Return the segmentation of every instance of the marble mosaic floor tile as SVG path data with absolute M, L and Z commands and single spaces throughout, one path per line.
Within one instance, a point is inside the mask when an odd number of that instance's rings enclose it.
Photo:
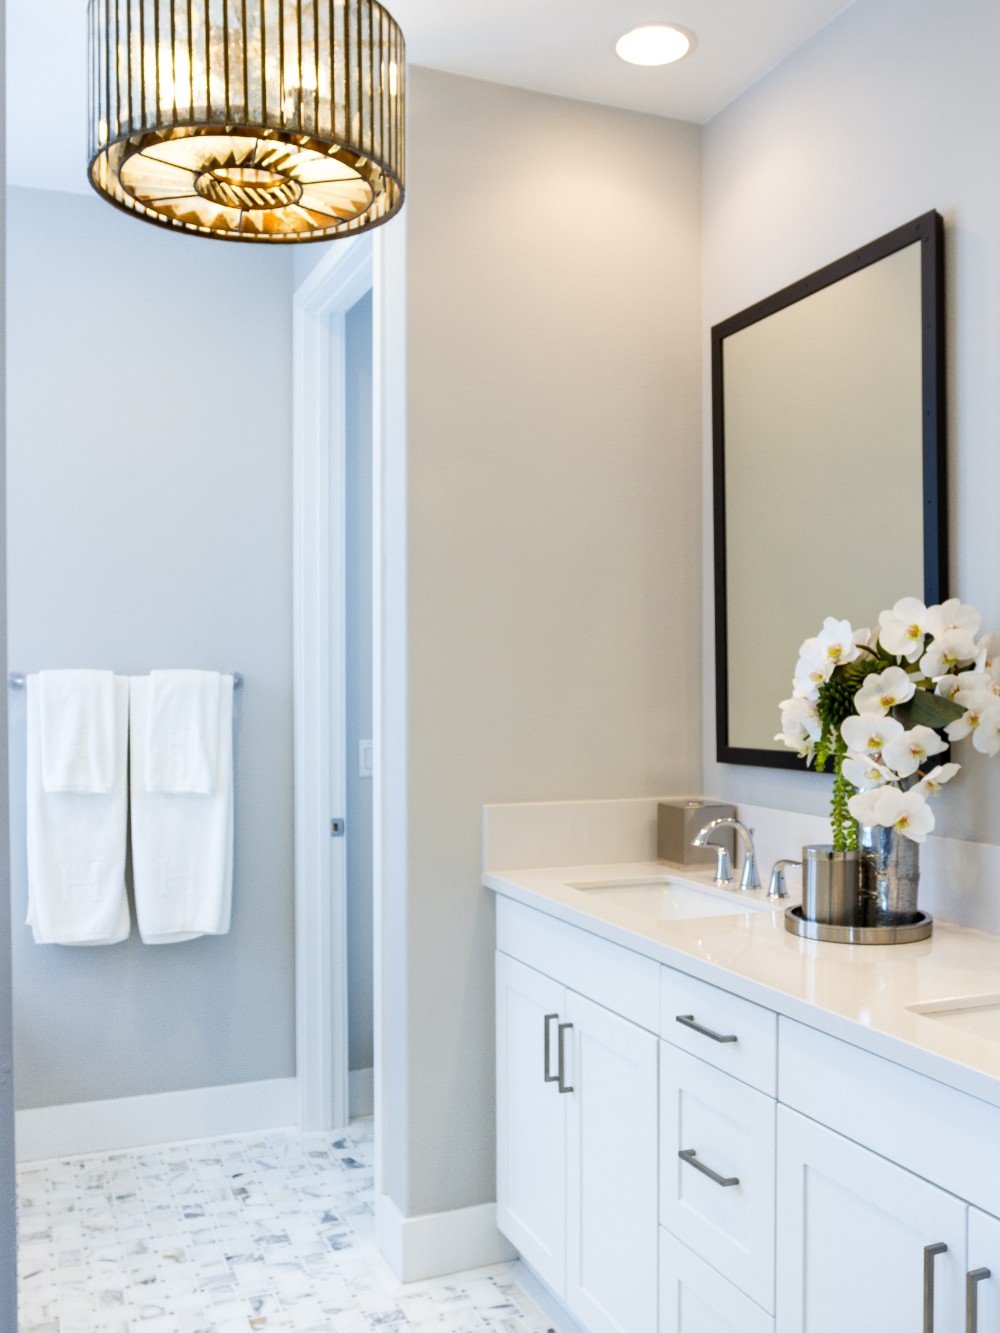
M 337 1136 L 286 1131 L 27 1164 L 18 1171 L 20 1333 L 270 1333 L 274 1330 L 332 1333 L 555 1333 L 519 1281 L 517 1265 L 506 1265 L 405 1286 L 398 1284 L 374 1246 L 372 1122 L 361 1120 Z

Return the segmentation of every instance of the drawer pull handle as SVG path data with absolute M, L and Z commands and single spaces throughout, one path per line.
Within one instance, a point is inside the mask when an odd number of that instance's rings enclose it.
M 736 1177 L 725 1177 L 719 1174 L 706 1165 L 697 1160 L 696 1150 L 691 1149 L 678 1151 L 678 1156 L 681 1160 L 705 1175 L 721 1187 L 729 1188 L 740 1185 L 740 1179 Z
M 544 1015 L 544 1081 L 547 1083 L 560 1081 L 558 1074 L 550 1074 L 551 1056 L 551 1036 L 550 1024 L 558 1018 L 558 1014 L 553 1013 Z
M 723 1044 L 737 1043 L 739 1039 L 736 1035 L 727 1035 L 718 1033 L 696 1022 L 694 1015 L 678 1015 L 674 1021 L 718 1043 Z
M 559 1023 L 558 1028 L 558 1072 L 557 1077 L 559 1094 L 573 1093 L 575 1089 L 565 1083 L 565 1043 L 564 1039 L 565 1033 L 573 1027 L 573 1023 Z
M 934 1333 L 935 1315 L 934 1309 L 935 1281 L 935 1261 L 938 1256 L 947 1252 L 948 1246 L 944 1243 L 930 1244 L 924 1248 L 923 1277 L 923 1333 Z
M 978 1333 L 979 1328 L 978 1315 L 978 1284 L 992 1277 L 991 1270 L 987 1268 L 978 1268 L 967 1273 L 966 1282 L 966 1333 Z

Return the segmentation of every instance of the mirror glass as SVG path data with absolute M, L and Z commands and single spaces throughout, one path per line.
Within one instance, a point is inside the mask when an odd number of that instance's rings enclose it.
M 800 767 L 802 762 L 774 739 L 779 723 L 778 703 L 788 695 L 798 647 L 830 614 L 869 627 L 879 610 L 910 594 L 937 599 L 943 582 L 936 365 L 937 311 L 924 308 L 933 299 L 937 230 L 931 214 L 714 329 L 717 607 L 720 761 Z

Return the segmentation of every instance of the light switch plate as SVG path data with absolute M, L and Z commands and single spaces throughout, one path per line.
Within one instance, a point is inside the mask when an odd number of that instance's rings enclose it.
M 361 740 L 359 743 L 359 778 L 373 778 L 373 740 Z

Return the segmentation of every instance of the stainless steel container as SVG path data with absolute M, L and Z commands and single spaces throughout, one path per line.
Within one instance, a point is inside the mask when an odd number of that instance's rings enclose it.
M 918 895 L 920 872 L 919 845 L 892 828 L 861 826 L 859 830 L 859 844 L 869 863 L 868 904 L 868 924 L 875 926 L 905 925 L 919 918 Z
M 830 845 L 812 845 L 803 848 L 803 888 L 802 915 L 808 920 L 836 926 L 854 926 L 863 924 L 868 874 L 868 861 L 862 851 L 836 851 Z
M 715 866 L 715 855 L 711 848 L 700 849 L 692 846 L 692 842 L 697 833 L 713 819 L 735 817 L 735 805 L 708 801 L 701 798 L 678 798 L 658 803 L 658 859 L 682 866 Z M 713 844 L 725 846 L 732 858 L 735 852 L 735 836 L 732 829 L 718 830 L 713 836 Z

